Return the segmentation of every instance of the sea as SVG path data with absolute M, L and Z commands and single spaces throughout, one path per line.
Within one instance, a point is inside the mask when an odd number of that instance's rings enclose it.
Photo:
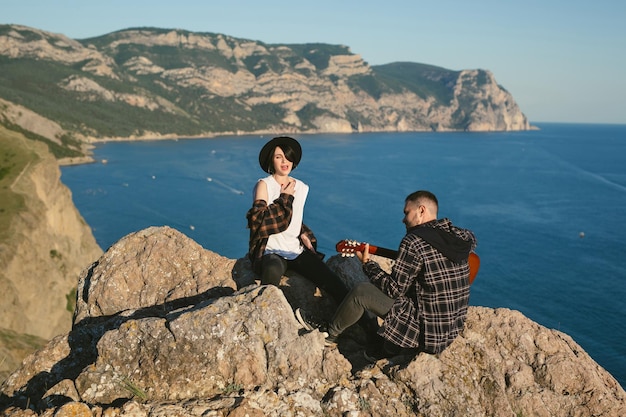
M 404 198 L 420 188 L 434 192 L 440 203 L 439 215 L 476 233 L 481 266 L 471 290 L 470 305 L 517 310 L 542 325 L 569 334 L 592 358 L 626 387 L 626 146 L 626 125 L 536 123 L 537 130 L 515 132 L 381 133 L 295 135 L 303 147 L 303 158 L 292 175 L 310 186 L 304 220 L 317 236 L 320 250 L 328 258 L 335 255 L 335 244 L 341 239 L 352 239 L 396 250 L 405 230 L 402 221 Z M 245 216 L 253 200 L 252 189 L 257 180 L 266 175 L 258 164 L 258 152 L 271 136 L 252 135 L 209 138 L 102 143 L 94 149 L 95 163 L 62 167 L 62 180 L 72 192 L 75 205 L 91 228 L 103 251 L 127 234 L 152 226 L 170 226 L 187 235 L 207 249 L 236 260 L 247 253 L 248 233 Z

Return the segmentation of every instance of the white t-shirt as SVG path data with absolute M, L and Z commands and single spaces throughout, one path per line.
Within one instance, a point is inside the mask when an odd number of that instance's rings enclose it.
M 304 248 L 299 239 L 303 219 L 304 207 L 309 189 L 308 185 L 299 180 L 296 180 L 292 216 L 288 229 L 280 233 L 270 235 L 265 249 L 264 254 L 269 254 L 273 253 L 281 256 L 286 259 L 290 260 L 294 259 L 303 252 Z M 268 204 L 271 204 L 275 199 L 279 197 L 281 190 L 281 186 L 272 175 L 260 180 L 267 184 L 268 196 Z

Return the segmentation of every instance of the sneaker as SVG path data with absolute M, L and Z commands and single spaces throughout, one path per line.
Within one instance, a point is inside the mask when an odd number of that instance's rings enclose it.
M 327 328 L 327 323 L 323 320 L 314 317 L 310 315 L 303 310 L 298 307 L 295 311 L 295 316 L 298 321 L 302 326 L 302 327 L 308 331 L 311 331 L 317 329 L 320 331 L 325 332 Z

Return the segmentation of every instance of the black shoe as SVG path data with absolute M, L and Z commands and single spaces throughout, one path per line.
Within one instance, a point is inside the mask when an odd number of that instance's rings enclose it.
M 383 359 L 387 359 L 395 356 L 400 354 L 403 349 L 396 345 L 390 342 L 386 341 L 384 343 L 376 345 L 366 349 L 363 353 L 366 360 L 371 363 L 375 363 Z
M 388 354 L 382 348 L 378 348 L 376 349 L 366 349 L 363 353 L 363 355 L 367 361 L 371 363 L 375 363 L 382 359 L 387 358 Z
M 328 325 L 326 321 L 317 318 L 310 315 L 303 310 L 299 308 L 295 310 L 295 316 L 298 321 L 306 330 L 311 331 L 317 329 L 321 332 L 326 332 Z

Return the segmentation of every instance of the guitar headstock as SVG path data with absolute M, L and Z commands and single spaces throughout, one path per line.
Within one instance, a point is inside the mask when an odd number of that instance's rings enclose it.
M 364 243 L 353 240 L 344 239 L 340 241 L 336 244 L 336 251 L 340 253 L 344 257 L 350 257 L 355 256 L 355 251 L 363 251 L 365 247 Z

